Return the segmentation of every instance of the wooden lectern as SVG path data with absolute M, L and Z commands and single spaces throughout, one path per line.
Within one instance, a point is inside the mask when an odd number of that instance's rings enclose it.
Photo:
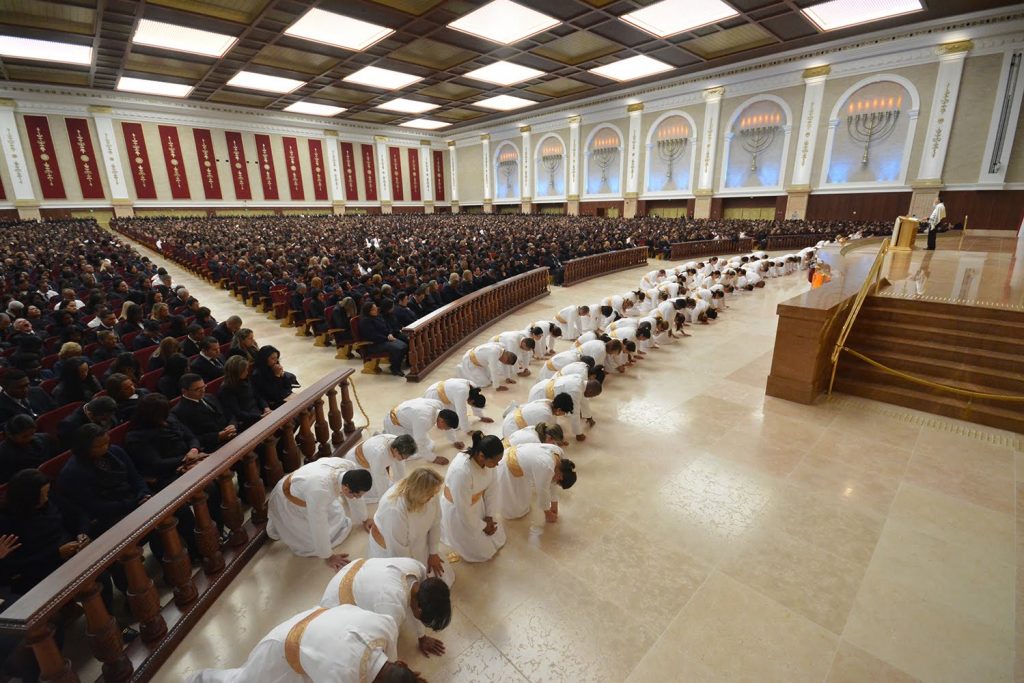
M 916 218 L 901 216 L 895 220 L 893 233 L 891 241 L 890 251 L 898 251 L 907 252 L 913 250 L 920 223 Z

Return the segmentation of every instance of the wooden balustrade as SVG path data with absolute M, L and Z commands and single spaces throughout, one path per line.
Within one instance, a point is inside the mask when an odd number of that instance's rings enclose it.
M 708 240 L 674 243 L 670 245 L 669 260 L 675 261 L 706 256 L 716 256 L 748 252 L 753 250 L 754 241 L 751 237 L 732 240 Z
M 410 381 L 418 382 L 449 355 L 458 348 L 463 341 L 480 330 L 526 305 L 548 294 L 548 269 L 537 268 L 483 288 L 450 303 L 415 321 L 403 330 L 409 342 L 408 362 L 411 366 L 406 378 Z
M 24 637 L 39 663 L 43 680 L 76 683 L 81 680 L 56 643 L 54 623 L 69 603 L 79 603 L 83 609 L 90 650 L 102 664 L 103 680 L 110 682 L 147 681 L 266 540 L 266 496 L 278 478 L 300 465 L 294 430 L 301 425 L 303 449 L 308 457 L 330 455 L 351 448 L 361 436 L 354 424 L 348 381 L 353 371 L 345 368 L 328 374 L 203 460 L 79 552 L 38 585 L 0 614 L 0 632 Z M 120 628 L 103 601 L 99 581 L 116 563 L 124 577 L 128 605 L 134 620 L 139 623 L 140 637 L 125 647 Z M 193 573 L 179 532 L 176 512 L 190 506 L 195 519 L 197 545 L 202 558 L 201 567 Z M 219 487 L 222 518 L 231 535 L 222 547 L 206 499 L 209 486 Z M 143 543 L 155 536 L 160 540 L 162 571 L 151 577 L 143 560 Z M 162 605 L 153 579 L 165 586 L 170 599 Z M 275 453 L 279 441 L 288 454 L 283 468 Z M 236 469 L 247 510 L 237 495 Z
M 818 234 L 802 234 L 800 235 L 771 235 L 767 237 L 765 250 L 786 250 L 801 249 L 807 247 L 814 246 L 819 242 L 823 240 L 827 240 L 829 236 Z
M 592 278 L 622 270 L 645 265 L 647 261 L 648 247 L 637 247 L 573 259 L 565 263 L 562 286 L 570 286 Z

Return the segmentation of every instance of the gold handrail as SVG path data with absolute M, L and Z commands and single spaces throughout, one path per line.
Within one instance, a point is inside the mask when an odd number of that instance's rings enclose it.
M 890 247 L 890 239 L 886 238 L 882 243 L 862 286 L 858 292 L 851 307 L 850 312 L 844 324 L 831 355 L 832 368 L 828 391 L 828 395 L 831 396 L 839 358 L 854 323 L 872 286 L 878 282 L 884 258 Z
M 958 245 L 958 251 L 962 251 L 962 245 L 965 237 L 967 233 L 969 216 L 965 214 L 964 221 L 961 236 Z

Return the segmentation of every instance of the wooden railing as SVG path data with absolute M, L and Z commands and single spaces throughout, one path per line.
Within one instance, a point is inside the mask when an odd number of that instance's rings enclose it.
M 104 682 L 147 681 L 266 540 L 267 493 L 285 473 L 297 469 L 301 463 L 350 448 L 361 436 L 354 423 L 347 382 L 353 370 L 345 369 L 328 374 L 211 454 L 98 538 L 0 614 L 0 631 L 25 637 L 40 666 L 42 680 L 60 683 L 78 683 L 80 677 L 61 651 L 54 636 L 57 615 L 72 602 L 82 605 L 92 655 L 101 662 Z M 101 597 L 100 578 L 117 563 L 127 582 L 127 602 L 140 631 L 140 637 L 126 647 L 120 629 Z M 162 546 L 162 580 L 172 592 L 172 599 L 162 606 L 156 587 L 143 561 L 143 543 L 154 533 Z M 197 544 L 202 560 L 201 570 L 193 571 L 177 527 L 176 511 L 190 505 L 195 518 Z M 220 490 L 222 517 L 230 536 L 222 548 L 207 502 L 206 489 L 213 484 Z M 236 470 L 248 514 L 235 486 Z M 278 444 L 281 439 L 283 458 L 278 458 Z
M 673 261 L 705 256 L 715 256 L 748 252 L 753 250 L 754 242 L 752 238 L 709 240 L 674 243 L 670 245 L 669 259 Z
M 813 246 L 824 239 L 828 239 L 827 235 L 815 234 L 805 234 L 801 235 L 772 235 L 767 237 L 765 249 L 770 250 L 780 250 L 801 249 L 806 247 Z
M 409 346 L 408 359 L 410 369 L 406 376 L 409 381 L 418 382 L 449 355 L 458 348 L 464 340 L 483 328 L 510 314 L 520 308 L 549 294 L 548 285 L 548 269 L 542 267 L 526 272 L 473 292 L 415 321 L 403 330 L 408 339 Z
M 649 247 L 637 247 L 573 259 L 565 263 L 562 286 L 570 286 L 589 279 L 621 270 L 646 265 Z

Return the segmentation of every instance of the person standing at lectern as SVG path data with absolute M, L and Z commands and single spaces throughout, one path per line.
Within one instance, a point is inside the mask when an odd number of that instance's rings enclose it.
M 936 197 L 932 211 L 928 220 L 927 237 L 927 250 L 934 251 L 936 248 L 936 243 L 937 233 L 940 223 L 946 219 L 946 212 L 945 207 L 940 198 Z

